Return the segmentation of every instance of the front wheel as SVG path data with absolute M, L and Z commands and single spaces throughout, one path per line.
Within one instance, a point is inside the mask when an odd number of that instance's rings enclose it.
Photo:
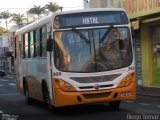
M 46 84 L 43 84 L 42 87 L 43 97 L 43 101 L 45 105 L 46 105 L 49 110 L 49 111 L 53 112 L 54 111 L 53 107 L 54 108 L 51 103 L 49 95 L 48 89 Z
M 109 102 L 109 106 L 110 108 L 115 110 L 119 109 L 120 105 L 120 101 L 111 101 L 113 102 Z

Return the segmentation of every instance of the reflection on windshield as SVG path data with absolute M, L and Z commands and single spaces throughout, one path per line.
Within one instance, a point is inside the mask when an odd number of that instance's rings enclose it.
M 89 29 L 77 30 L 78 29 L 67 31 L 59 31 L 54 33 L 55 44 L 54 45 L 54 61 L 56 68 L 62 71 L 75 72 L 98 72 L 112 70 L 120 68 L 125 67 L 131 64 L 132 60 L 132 53 L 130 39 L 129 30 L 127 27 L 123 28 L 112 28 L 110 27 L 108 28 Z

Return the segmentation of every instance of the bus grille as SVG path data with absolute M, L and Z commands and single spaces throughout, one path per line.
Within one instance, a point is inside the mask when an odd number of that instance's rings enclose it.
M 95 87 L 93 86 L 82 86 L 78 88 L 82 89 L 93 89 Z M 108 85 L 100 85 L 99 88 L 103 88 L 112 87 L 113 85 L 114 84 L 110 84 Z
M 122 74 L 113 74 L 111 75 L 105 75 L 101 76 L 87 77 L 73 77 L 69 78 L 79 83 L 93 83 L 102 82 L 111 81 L 120 76 Z
M 110 96 L 111 92 L 105 92 L 103 93 L 88 94 L 83 94 L 83 95 L 85 99 L 89 99 L 102 98 Z

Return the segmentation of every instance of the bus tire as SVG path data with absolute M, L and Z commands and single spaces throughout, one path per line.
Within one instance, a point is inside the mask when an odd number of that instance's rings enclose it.
M 114 110 L 118 110 L 120 106 L 120 101 L 112 101 L 110 102 L 109 103 L 109 107 Z
M 45 107 L 46 105 L 50 112 L 51 111 L 52 113 L 53 109 L 53 106 L 51 104 L 48 90 L 47 85 L 44 81 L 42 84 L 42 91 L 43 97 L 43 101 L 45 105 Z
M 32 99 L 31 99 L 29 94 L 28 85 L 26 81 L 25 80 L 24 89 L 24 93 L 27 104 L 31 104 L 32 103 Z

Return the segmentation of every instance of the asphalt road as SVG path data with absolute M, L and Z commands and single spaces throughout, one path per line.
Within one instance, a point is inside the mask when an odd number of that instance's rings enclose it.
M 149 120 L 160 120 L 160 100 L 159 98 L 155 98 L 140 96 L 138 96 L 136 101 L 123 101 L 121 104 L 120 109 L 115 111 L 110 108 L 109 107 L 107 103 L 99 104 L 94 104 L 84 105 L 69 107 L 58 113 L 54 112 L 51 113 L 45 106 L 45 105 L 40 102 L 36 101 L 31 105 L 28 105 L 25 100 L 25 97 L 19 94 L 16 88 L 15 80 L 12 77 L 8 76 L 9 77 L 0 78 L 0 120 L 52 120 L 91 120 L 89 119 L 96 120 L 144 120 L 142 119 Z

